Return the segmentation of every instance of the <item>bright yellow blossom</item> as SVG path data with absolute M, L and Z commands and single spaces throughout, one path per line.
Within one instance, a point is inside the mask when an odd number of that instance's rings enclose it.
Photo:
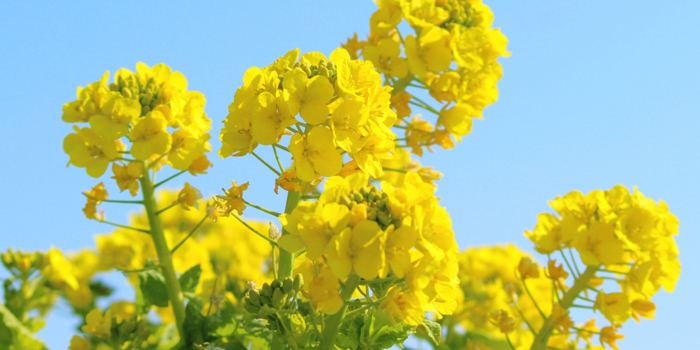
M 616 340 L 624 339 L 624 335 L 617 334 L 615 330 L 621 326 L 608 326 L 602 328 L 600 332 L 600 342 L 602 346 L 604 342 L 615 350 L 619 350 L 619 348 L 616 344 Z
M 605 293 L 604 291 L 600 291 L 596 298 L 594 309 L 598 309 L 612 324 L 621 324 L 628 320 L 632 315 L 632 309 L 628 297 L 623 293 Z
M 70 350 L 89 350 L 92 348 L 90 342 L 87 338 L 78 336 L 79 335 L 73 335 L 73 336 L 70 341 L 70 344 L 68 348 Z
M 299 179 L 309 182 L 314 179 L 314 172 L 324 176 L 332 176 L 337 174 L 342 168 L 342 157 L 334 146 L 332 131 L 328 127 L 316 126 L 306 135 L 295 133 L 291 138 L 288 149 L 293 155 L 295 162 L 295 166 Z
M 103 174 L 111 161 L 118 157 L 119 143 L 115 141 L 102 137 L 89 128 L 80 128 L 74 126 L 75 133 L 67 135 L 63 143 L 64 152 L 70 156 L 69 163 L 82 168 L 86 168 L 87 174 L 97 179 Z
M 439 27 L 430 25 L 423 28 L 417 37 L 410 35 L 406 36 L 404 49 L 407 57 L 410 70 L 412 73 L 420 78 L 424 78 L 428 72 L 433 72 L 438 73 L 448 69 L 452 60 L 452 54 L 450 46 L 450 35 L 448 31 Z
M 121 192 L 128 189 L 132 197 L 134 197 L 138 194 L 139 188 L 138 178 L 139 180 L 143 174 L 143 163 L 139 162 L 130 162 L 125 166 L 123 166 L 113 162 L 112 169 L 114 174 L 113 178 L 116 182 Z
M 82 326 L 81 329 L 84 332 L 90 335 L 101 338 L 109 338 L 111 334 L 111 327 L 112 323 L 111 314 L 111 310 L 107 310 L 104 314 L 98 309 L 94 309 L 88 313 L 85 320 L 87 325 Z
M 334 89 L 327 77 L 321 75 L 317 75 L 311 78 L 300 68 L 296 68 L 284 74 L 283 84 L 285 95 L 285 100 L 289 107 L 289 112 L 293 116 L 299 113 L 302 118 L 308 123 L 314 125 L 320 124 L 328 118 L 329 114 L 329 110 L 327 106 L 334 94 Z M 321 58 L 325 61 L 325 57 Z
M 398 43 L 391 38 L 384 38 L 379 41 L 377 45 L 369 45 L 364 48 L 363 53 L 364 58 L 372 62 L 380 73 L 384 73 L 392 77 L 402 78 L 408 74 L 408 64 L 404 58 L 399 57 L 401 50 Z
M 163 114 L 158 111 L 152 111 L 144 117 L 138 120 L 134 125 L 129 135 L 129 139 L 133 142 L 130 152 L 137 160 L 145 161 L 154 154 L 166 154 L 172 143 L 172 136 L 166 130 L 167 122 Z
M 540 274 L 539 273 L 539 266 L 535 263 L 528 257 L 523 257 L 520 261 L 518 265 L 517 269 L 520 275 L 520 278 L 524 280 L 530 278 L 538 278 Z
M 189 210 L 190 207 L 195 207 L 199 206 L 197 202 L 202 198 L 201 192 L 199 190 L 192 186 L 187 182 L 185 182 L 184 187 L 179 193 L 177 198 L 172 204 L 180 203 L 185 210 Z
M 280 136 L 284 133 L 286 128 L 293 125 L 297 122 L 283 98 L 283 94 L 277 91 L 276 96 L 269 92 L 265 91 L 258 95 L 253 104 L 252 119 L 251 129 L 253 140 L 263 145 L 270 145 L 277 142 Z
M 189 173 L 193 176 L 195 176 L 198 174 L 207 174 L 206 170 L 213 166 L 207 158 L 206 154 L 202 154 L 202 155 L 193 160 L 192 163 L 188 169 Z
M 215 202 L 220 205 L 224 211 L 223 215 L 227 216 L 231 214 L 234 210 L 237 211 L 238 215 L 242 214 L 246 207 L 244 203 L 243 197 L 243 193 L 248 187 L 249 183 L 247 182 L 239 186 L 232 179 L 232 187 L 228 190 L 223 189 L 225 196 L 220 195 L 216 196 L 220 201 Z

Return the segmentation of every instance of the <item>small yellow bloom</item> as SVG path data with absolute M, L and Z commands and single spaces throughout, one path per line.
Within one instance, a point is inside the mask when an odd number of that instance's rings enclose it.
M 632 316 L 638 324 L 640 320 L 639 316 L 649 319 L 654 319 L 655 315 L 656 307 L 654 303 L 648 300 L 642 299 L 635 299 L 631 304 L 632 312 Z
M 103 175 L 110 162 L 117 158 L 118 142 L 102 137 L 89 128 L 80 128 L 74 126 L 75 133 L 68 134 L 65 138 L 63 144 L 64 152 L 70 156 L 69 163 L 81 168 L 86 168 L 87 173 L 92 177 L 97 178 Z
M 349 275 L 353 271 L 365 280 L 371 280 L 377 277 L 385 267 L 384 243 L 386 234 L 375 221 L 366 220 L 359 223 L 351 229 L 347 228 L 336 235 L 332 236 L 326 247 L 328 265 L 336 276 L 342 280 L 346 279 Z
M 450 33 L 445 29 L 435 26 L 429 25 L 422 29 L 418 36 L 408 35 L 405 40 L 405 44 L 404 49 L 408 60 L 410 71 L 420 78 L 424 78 L 428 72 L 432 72 L 439 73 L 449 68 L 452 61 L 452 51 L 450 47 Z
M 605 342 L 606 343 L 615 350 L 619 350 L 619 348 L 616 344 L 616 340 L 624 339 L 624 335 L 617 334 L 615 330 L 621 326 L 608 326 L 602 328 L 600 332 L 600 342 L 602 346 Z
M 584 325 L 579 325 L 576 331 L 577 336 L 576 341 L 583 339 L 587 343 L 589 347 L 593 347 L 592 346 L 590 339 L 595 334 L 599 332 L 599 328 L 595 324 L 596 320 L 595 318 L 590 320 Z
M 279 138 L 284 134 L 286 128 L 293 125 L 297 122 L 290 110 L 286 101 L 284 101 L 282 92 L 277 91 L 275 94 L 265 91 L 258 95 L 253 104 L 251 133 L 254 141 L 264 145 L 270 145 L 279 141 Z
M 70 344 L 68 348 L 70 350 L 90 350 L 91 346 L 90 342 L 87 338 L 78 336 L 79 335 L 73 335 L 73 336 L 70 341 Z
M 167 159 L 173 168 L 179 170 L 188 170 L 194 161 L 200 157 L 206 152 L 211 151 L 211 146 L 208 141 L 211 136 L 207 133 L 202 134 L 192 127 L 183 127 L 174 131 L 172 135 L 172 144 L 168 152 Z
M 500 329 L 501 332 L 506 334 L 512 332 L 515 328 L 515 322 L 513 318 L 511 318 L 505 310 L 495 310 L 489 315 L 489 319 L 492 324 Z
M 195 159 L 190 166 L 188 170 L 191 175 L 195 176 L 198 174 L 207 174 L 206 170 L 213 166 L 207 158 L 206 154 L 202 154 L 202 155 Z
M 599 310 L 612 324 L 621 324 L 628 320 L 632 315 L 632 309 L 628 297 L 623 293 L 611 293 L 607 294 L 601 290 L 598 294 L 594 306 L 594 310 Z
M 560 279 L 564 279 L 564 280 L 569 276 L 568 272 L 564 271 L 563 264 L 556 266 L 556 260 L 549 260 L 548 265 L 548 271 L 549 275 L 548 277 L 554 281 L 556 281 Z
M 241 215 L 246 207 L 244 201 L 242 197 L 245 190 L 247 190 L 249 183 L 247 182 L 239 186 L 232 179 L 232 187 L 228 190 L 222 189 L 226 195 L 224 196 L 217 195 L 216 197 L 221 201 L 214 202 L 223 209 L 223 215 L 226 216 L 230 215 L 234 210 L 237 211 L 238 215 Z
M 139 180 L 143 174 L 143 164 L 140 162 L 129 162 L 126 166 L 122 166 L 116 163 L 113 163 L 112 168 L 114 174 L 113 178 L 116 182 L 121 192 L 128 189 L 133 198 L 138 194 L 139 188 L 138 178 Z
M 385 300 L 379 306 L 389 317 L 392 323 L 397 323 L 396 317 L 397 319 L 409 325 L 415 326 L 420 325 L 424 318 L 424 314 L 423 299 L 426 297 L 420 297 L 417 293 L 410 291 L 402 292 L 401 288 L 397 287 L 392 287 L 388 292 Z
M 334 145 L 333 134 L 329 128 L 321 126 L 316 126 L 306 135 L 295 133 L 291 138 L 290 143 L 288 148 L 294 157 L 295 165 L 298 177 L 303 181 L 309 182 L 315 180 L 314 172 L 324 176 L 335 176 L 342 168 L 342 157 L 336 149 Z
M 358 40 L 358 36 L 357 33 L 354 33 L 353 37 L 347 39 L 346 43 L 341 43 L 341 47 L 346 50 L 347 50 L 353 60 L 358 59 L 359 52 L 367 45 L 367 42 Z
M 530 258 L 526 257 L 522 257 L 520 261 L 517 268 L 518 271 L 522 280 L 529 278 L 539 278 L 539 268 L 537 264 L 533 262 Z
M 201 192 L 199 190 L 192 186 L 187 182 L 185 182 L 184 188 L 180 191 L 176 200 L 172 204 L 180 203 L 185 210 L 189 210 L 191 206 L 192 207 L 198 208 L 198 200 L 202 198 Z
M 549 324 L 559 331 L 559 333 L 568 334 L 570 329 L 574 326 L 574 324 L 570 316 L 568 311 L 562 307 L 559 303 L 554 303 L 552 313 L 550 319 Z
M 396 78 L 404 78 L 408 73 L 408 64 L 404 58 L 399 57 L 401 50 L 399 44 L 391 38 L 383 38 L 376 45 L 369 45 L 364 48 L 363 53 L 363 57 L 373 63 L 379 73 L 383 73 Z
M 298 113 L 309 124 L 316 125 L 325 121 L 329 115 L 329 110 L 327 105 L 333 97 L 334 93 L 334 89 L 327 77 L 320 75 L 308 78 L 307 73 L 300 68 L 296 68 L 284 74 L 284 78 L 283 85 L 286 98 L 285 99 L 289 107 L 289 111 L 293 117 Z
M 438 121 L 439 124 L 444 125 L 448 132 L 456 137 L 459 142 L 462 137 L 470 133 L 472 128 L 472 117 L 476 116 L 476 113 L 471 105 L 463 103 L 459 103 L 454 106 L 446 110 L 441 111 Z
M 106 339 L 111 336 L 111 327 L 112 323 L 111 314 L 111 310 L 107 310 L 103 316 L 102 312 L 98 309 L 94 309 L 90 311 L 86 317 L 86 325 L 80 328 L 84 332 L 90 335 L 97 337 Z
M 128 321 L 135 317 L 137 313 L 136 306 L 132 302 L 124 301 L 120 301 L 113 303 L 110 307 L 110 309 L 113 313 L 116 320 L 116 323 L 120 323 L 124 321 Z
M 590 224 L 589 227 L 575 237 L 572 244 L 575 249 L 579 252 L 582 261 L 586 266 L 610 265 L 621 262 L 624 251 L 623 242 L 617 238 L 613 224 L 597 221 Z
M 391 97 L 391 104 L 396 112 L 398 117 L 407 117 L 411 115 L 411 110 L 409 102 L 413 96 L 409 94 L 404 91 L 402 91 Z
M 280 187 L 287 191 L 301 191 L 301 187 L 298 181 L 296 171 L 285 171 L 280 175 L 278 179 L 275 180 L 275 188 L 274 190 L 275 194 L 279 194 L 277 189 Z
M 172 143 L 172 136 L 166 130 L 168 124 L 163 114 L 157 110 L 149 112 L 145 117 L 139 119 L 134 124 L 128 138 L 133 142 L 130 152 L 136 159 L 144 161 L 155 154 L 166 154 Z

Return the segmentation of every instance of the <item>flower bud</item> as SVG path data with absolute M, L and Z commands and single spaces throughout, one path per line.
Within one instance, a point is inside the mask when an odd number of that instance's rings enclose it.
M 294 291 L 298 292 L 300 291 L 302 286 L 303 286 L 303 277 L 301 274 L 297 274 L 294 279 L 293 283 L 293 287 Z
M 281 234 L 279 228 L 271 222 L 270 221 L 269 232 L 268 230 L 269 236 L 269 238 L 273 240 L 273 241 L 277 241 L 281 236 Z

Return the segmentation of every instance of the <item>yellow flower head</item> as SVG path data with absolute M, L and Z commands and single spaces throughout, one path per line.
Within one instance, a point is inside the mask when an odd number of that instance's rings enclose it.
M 111 313 L 111 309 L 107 310 L 104 314 L 98 309 L 94 309 L 88 313 L 85 320 L 86 324 L 80 328 L 84 332 L 95 337 L 107 339 L 111 336 L 111 328 L 112 324 Z
M 144 161 L 153 155 L 158 154 L 165 154 L 172 144 L 172 135 L 166 131 L 167 123 L 164 115 L 159 111 L 152 111 L 144 117 L 138 120 L 134 125 L 129 135 L 129 139 L 134 143 L 130 151 L 134 158 Z
M 616 330 L 621 326 L 608 326 L 602 328 L 600 332 L 600 342 L 602 346 L 605 343 L 615 350 L 619 350 L 619 348 L 616 344 L 616 340 L 624 339 L 624 335 L 618 334 L 617 335 Z
M 561 279 L 566 280 L 566 279 L 569 275 L 569 273 L 565 271 L 562 264 L 561 263 L 558 267 L 556 264 L 556 260 L 549 260 L 547 269 L 548 273 L 548 277 L 554 281 L 556 281 Z
M 523 257 L 520 261 L 518 265 L 517 269 L 520 275 L 520 278 L 524 280 L 530 278 L 536 278 L 540 277 L 539 266 L 528 257 Z
M 180 191 L 176 200 L 172 204 L 180 203 L 185 210 L 189 210 L 190 207 L 194 207 L 198 208 L 198 202 L 202 197 L 201 192 L 197 189 L 192 186 L 187 182 L 185 182 L 184 188 Z
M 238 215 L 241 215 L 246 207 L 244 201 L 242 197 L 245 190 L 247 190 L 249 183 L 247 182 L 239 186 L 232 179 L 232 187 L 228 190 L 222 189 L 226 196 L 215 196 L 220 200 L 215 203 L 222 208 L 224 217 L 230 215 L 234 210 L 237 211 Z
M 74 126 L 75 133 L 67 135 L 63 143 L 64 152 L 70 156 L 69 163 L 82 168 L 86 168 L 88 175 L 96 178 L 101 176 L 106 170 L 110 162 L 117 158 L 119 147 L 118 141 L 110 140 L 99 135 L 89 128 L 81 128 Z
M 138 194 L 139 188 L 138 178 L 139 180 L 143 174 L 143 163 L 139 162 L 130 162 L 125 166 L 123 166 L 113 162 L 112 169 L 114 175 L 112 178 L 116 181 L 121 193 L 122 192 L 128 189 L 133 198 Z

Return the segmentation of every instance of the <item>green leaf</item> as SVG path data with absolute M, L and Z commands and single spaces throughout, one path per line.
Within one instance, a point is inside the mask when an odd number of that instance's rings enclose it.
M 6 305 L 0 303 L 0 349 L 46 350 L 48 348 L 30 332 L 5 306 Z
M 188 301 L 185 312 L 185 320 L 183 325 L 185 345 L 190 346 L 194 344 L 201 344 L 205 342 L 206 332 L 204 329 L 205 323 L 205 318 L 201 312 L 201 308 L 195 303 Z
M 179 282 L 181 289 L 183 293 L 194 293 L 199 283 L 200 278 L 201 274 L 201 269 L 200 265 L 196 265 L 187 271 L 179 278 Z
M 426 331 L 429 338 L 435 345 L 439 345 L 441 342 L 442 332 L 442 328 L 440 324 L 426 318 L 421 325 Z
M 365 326 L 362 332 L 366 332 L 368 327 L 369 336 L 364 339 L 365 344 L 368 348 L 375 349 L 386 349 L 390 348 L 396 344 L 402 344 L 408 337 L 410 335 L 416 332 L 416 327 L 408 325 L 402 322 L 392 324 L 391 321 L 384 312 L 376 312 L 369 315 L 368 314 L 369 322 L 365 321 Z
M 146 301 L 151 304 L 161 307 L 169 307 L 169 300 L 164 278 L 159 270 L 150 270 L 139 273 L 140 288 Z

